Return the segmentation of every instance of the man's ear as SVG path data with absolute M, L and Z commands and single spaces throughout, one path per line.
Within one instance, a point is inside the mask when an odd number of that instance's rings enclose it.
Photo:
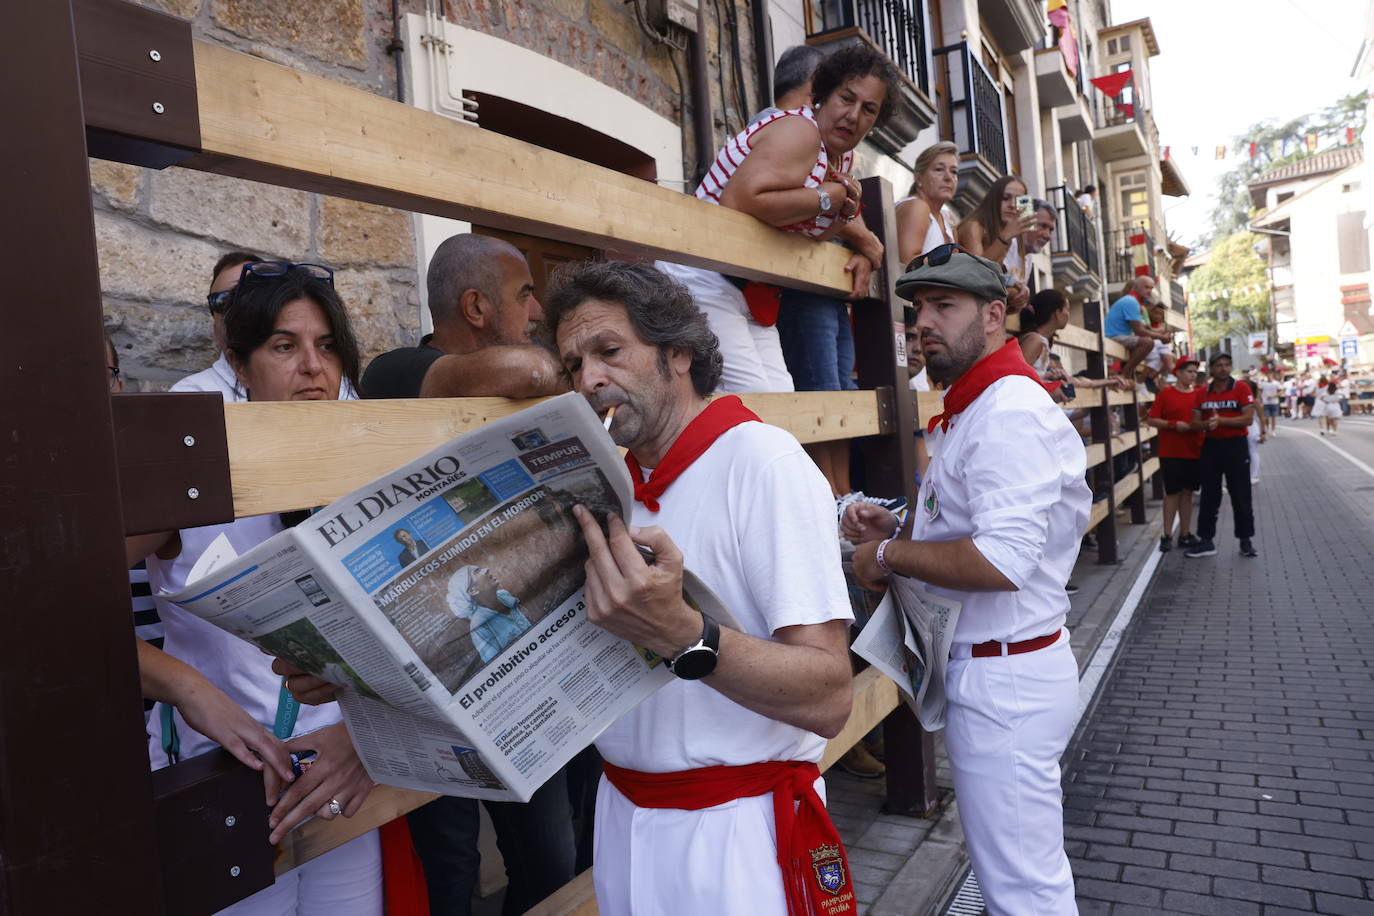
M 984 324 L 985 334 L 990 335 L 1004 332 L 1007 315 L 1007 306 L 1005 300 L 991 300 L 986 307 L 984 314 Z
M 690 351 L 684 348 L 675 346 L 670 348 L 668 352 L 668 361 L 671 372 L 676 376 L 682 376 L 690 373 L 692 361 L 692 355 Z
M 490 304 L 482 293 L 476 289 L 470 288 L 463 292 L 459 298 L 458 307 L 459 315 L 464 322 L 476 329 L 484 329 L 490 319 Z

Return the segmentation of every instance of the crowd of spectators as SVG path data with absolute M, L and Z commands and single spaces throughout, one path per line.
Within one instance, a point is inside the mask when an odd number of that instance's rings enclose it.
M 464 233 L 440 244 L 427 268 L 427 292 L 434 331 L 413 345 L 381 354 L 364 369 L 346 304 L 335 290 L 332 268 L 232 250 L 211 267 L 207 300 L 217 354 L 213 365 L 172 385 L 172 391 L 218 391 L 227 402 L 481 396 L 538 397 L 568 390 L 567 372 L 534 331 L 544 317 L 529 266 L 519 250 L 496 238 Z M 780 60 L 775 101 L 721 149 L 695 196 L 748 214 L 781 229 L 850 248 L 851 293 L 845 299 L 786 289 L 667 262 L 656 266 L 685 287 L 719 341 L 724 369 L 717 392 L 855 389 L 851 309 L 866 307 L 872 273 L 882 262 L 883 246 L 860 218 L 863 194 L 852 173 L 854 148 L 893 108 L 898 78 L 884 55 L 857 43 L 828 55 L 808 47 L 791 49 Z M 202 557 L 224 543 L 240 554 L 299 520 L 290 514 L 243 519 L 227 524 L 128 539 L 131 580 L 140 622 L 138 649 L 145 695 L 159 704 L 147 721 L 152 765 L 163 766 L 220 745 L 263 774 L 274 843 L 308 817 L 352 816 L 372 789 L 333 702 L 300 708 L 281 687 L 282 664 L 152 594 L 181 587 Z M 1071 304 L 1063 292 L 1037 286 L 1029 259 L 1054 237 L 1057 212 L 1015 175 L 1002 176 L 960 222 L 950 212 L 960 181 L 957 146 L 939 142 L 917 156 L 913 184 L 895 209 L 902 262 L 945 248 L 977 255 L 999 271 L 1007 314 L 1019 315 L 1019 351 L 1087 439 L 1087 411 L 1072 404 L 1081 389 L 1131 387 L 1135 368 L 1143 365 L 1152 385 L 1176 382 L 1156 403 L 1161 431 L 1194 440 L 1217 428 L 1182 406 L 1196 361 L 1174 362 L 1162 318 L 1147 319 L 1153 280 L 1140 277 L 1106 315 L 1107 334 L 1130 351 L 1118 374 L 1097 378 L 1066 372 L 1055 350 L 1055 335 L 1069 324 Z M 596 758 L 593 750 L 576 760 L 525 804 L 485 803 L 505 862 L 509 886 L 504 913 L 521 913 L 588 866 Z M 375 830 L 315 860 L 238 906 L 245 913 L 327 906 L 340 914 L 381 912 L 381 842 Z M 409 831 L 422 862 L 432 913 L 468 914 L 477 878 L 478 803 L 446 796 L 409 814 Z M 837 522 L 856 501 L 900 512 L 906 501 L 898 494 L 875 498 L 851 487 L 850 443 L 842 441 L 807 447 L 836 499 Z M 1196 470 L 1181 470 L 1166 453 L 1166 514 L 1187 519 Z M 942 387 L 925 372 L 926 353 L 912 315 L 905 330 L 911 388 L 920 392 Z M 866 751 L 848 763 L 864 776 L 882 775 L 882 766 Z M 1228 458 L 1201 462 L 1204 479 L 1232 473 Z M 113 346 L 107 348 L 112 392 L 123 386 Z M 931 459 L 918 439 L 916 470 L 925 474 Z M 312 762 L 293 770 L 293 753 Z M 1204 515 L 1212 494 L 1204 485 Z

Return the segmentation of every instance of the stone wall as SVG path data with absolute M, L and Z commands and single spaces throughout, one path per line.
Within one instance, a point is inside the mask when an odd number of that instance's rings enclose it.
M 162 172 L 92 159 L 91 176 L 106 322 L 118 349 L 129 390 L 162 390 L 182 376 L 206 367 L 215 357 L 204 299 L 213 265 L 222 253 L 245 248 L 272 258 L 320 262 L 336 268 L 336 285 L 352 314 L 366 360 L 388 348 L 415 342 L 419 324 L 417 252 L 410 213 L 173 167 Z M 639 28 L 632 8 L 617 0 L 449 0 L 441 5 L 451 21 L 511 41 L 572 66 L 686 127 L 687 174 L 692 174 L 691 109 L 681 100 L 672 54 L 685 82 L 690 80 L 688 55 L 653 43 Z M 392 98 L 397 93 L 394 59 L 385 51 L 392 38 L 391 0 L 136 0 L 191 21 L 196 37 Z M 717 44 L 726 61 L 725 98 L 735 98 L 730 35 L 715 28 L 714 6 L 707 7 L 712 23 L 707 40 L 717 143 L 744 122 L 737 103 L 723 106 Z M 738 2 L 739 43 L 749 105 L 757 100 L 747 2 Z M 400 13 L 425 11 L 425 0 L 400 0 Z

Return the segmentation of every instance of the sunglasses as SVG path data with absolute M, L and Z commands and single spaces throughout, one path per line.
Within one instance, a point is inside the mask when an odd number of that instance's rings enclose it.
M 946 243 L 931 249 L 917 256 L 909 264 L 906 270 L 911 271 L 924 266 L 940 266 L 948 263 L 954 254 L 960 252 L 972 255 L 969 251 L 956 243 Z
M 258 280 L 273 280 L 283 278 L 292 270 L 300 270 L 312 278 L 322 280 L 333 286 L 334 271 L 328 267 L 313 263 L 296 263 L 280 261 L 257 261 L 244 263 L 240 275 L 239 284 L 251 279 Z

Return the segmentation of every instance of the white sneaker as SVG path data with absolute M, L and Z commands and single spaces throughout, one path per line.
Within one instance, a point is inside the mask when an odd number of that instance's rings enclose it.
M 1252 477 L 1251 480 L 1252 487 L 1254 485 L 1258 485 L 1260 481 L 1260 477 Z

